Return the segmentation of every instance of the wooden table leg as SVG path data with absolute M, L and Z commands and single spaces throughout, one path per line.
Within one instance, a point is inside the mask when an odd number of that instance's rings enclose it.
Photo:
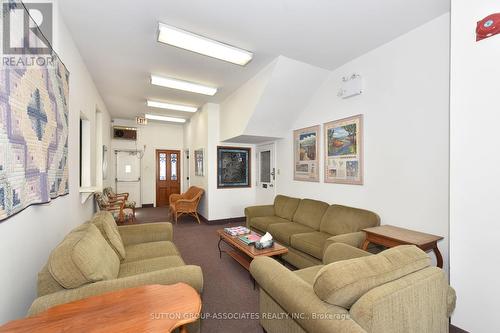
M 443 268 L 443 259 L 441 254 L 438 248 L 437 243 L 436 243 L 433 248 L 433 252 L 435 253 L 437 261 L 437 267 L 442 268 Z
M 366 251 L 370 242 L 368 239 L 365 239 L 364 243 L 363 244 L 361 249 L 365 251 Z

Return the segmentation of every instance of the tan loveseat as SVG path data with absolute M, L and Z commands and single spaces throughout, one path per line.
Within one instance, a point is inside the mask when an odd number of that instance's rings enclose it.
M 335 243 L 344 243 L 360 248 L 366 236 L 362 229 L 380 225 L 380 217 L 371 211 L 339 205 L 330 205 L 324 202 L 310 199 L 301 199 L 277 195 L 273 205 L 246 207 L 245 212 L 247 227 L 261 233 L 268 232 L 279 242 L 288 248 L 289 252 L 282 258 L 298 268 L 303 268 L 322 263 L 324 252 L 329 245 Z
M 29 315 L 34 315 L 56 305 L 116 290 L 150 284 L 173 284 L 179 282 L 185 282 L 201 293 L 203 286 L 203 278 L 200 266 L 186 265 L 180 256 L 176 247 L 172 242 L 173 232 L 171 223 L 155 223 L 121 226 L 117 226 L 110 212 L 98 212 L 91 220 L 72 230 L 52 252 L 47 263 L 38 276 L 38 297 L 33 303 L 29 311 Z
M 448 319 L 455 306 L 455 292 L 448 284 L 446 274 L 439 268 L 430 266 L 432 262 L 425 252 L 412 245 L 398 246 L 374 255 L 342 243 L 330 245 L 324 255 L 325 264 L 294 271 L 290 271 L 276 260 L 266 257 L 259 257 L 252 261 L 250 268 L 251 273 L 260 286 L 260 323 L 267 333 L 291 332 L 296 333 L 337 333 L 341 332 L 366 333 L 448 333 Z

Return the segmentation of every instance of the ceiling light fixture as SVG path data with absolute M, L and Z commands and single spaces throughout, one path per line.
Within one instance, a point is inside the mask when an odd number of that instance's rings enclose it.
M 181 105 L 155 101 L 147 100 L 147 105 L 148 107 L 152 107 L 166 109 L 178 111 L 189 112 L 195 112 L 199 109 L 197 107 L 191 106 Z
M 228 45 L 190 32 L 161 23 L 159 23 L 159 28 L 158 41 L 167 44 L 208 56 L 236 64 L 243 66 L 247 64 L 254 56 L 251 52 Z
M 163 121 L 168 122 L 185 123 L 186 121 L 186 119 L 180 118 L 170 117 L 158 115 L 149 114 L 145 114 L 145 118 L 151 120 Z
M 212 96 L 216 95 L 217 88 L 205 86 L 200 84 L 168 77 L 162 77 L 154 75 L 151 75 L 151 84 L 164 87 L 180 90 L 202 94 Z

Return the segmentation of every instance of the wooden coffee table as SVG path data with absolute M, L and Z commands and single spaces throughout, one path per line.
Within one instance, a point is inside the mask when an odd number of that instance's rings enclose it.
M 239 263 L 248 271 L 252 260 L 256 257 L 261 256 L 266 256 L 271 257 L 278 256 L 278 257 L 288 252 L 287 248 L 275 242 L 273 246 L 269 248 L 260 250 L 255 248 L 253 245 L 247 245 L 238 239 L 239 236 L 232 236 L 228 234 L 222 229 L 217 231 L 220 239 L 218 243 L 219 255 L 221 259 L 222 253 L 226 253 L 236 260 Z M 223 242 L 230 246 L 232 250 L 224 250 L 220 247 L 222 242 Z
M 411 230 L 389 225 L 384 225 L 376 227 L 368 228 L 363 230 L 367 235 L 366 239 L 362 247 L 363 250 L 367 250 L 369 243 L 381 245 L 388 248 L 406 244 L 415 245 L 424 251 L 429 251 L 431 250 L 435 253 L 438 267 L 442 268 L 443 264 L 442 256 L 438 248 L 437 243 L 438 241 L 443 239 L 443 237 Z
M 132 333 L 141 332 L 170 332 L 179 327 L 181 333 L 187 333 L 186 324 L 196 321 L 199 317 L 201 306 L 201 299 L 196 290 L 184 283 L 178 283 L 173 285 L 151 285 L 119 290 L 64 304 L 53 307 L 35 316 L 9 322 L 0 328 L 0 332 L 5 333 L 31 332 L 44 333 L 66 332 L 119 333 L 128 332 Z

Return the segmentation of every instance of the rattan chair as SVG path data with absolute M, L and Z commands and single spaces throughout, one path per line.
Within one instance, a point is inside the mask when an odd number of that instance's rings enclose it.
M 175 222 L 177 223 L 178 218 L 183 214 L 190 215 L 196 218 L 197 221 L 200 225 L 200 220 L 197 211 L 200 200 L 204 192 L 204 190 L 198 187 L 192 186 L 185 193 L 181 194 L 173 194 L 169 196 L 170 209 Z

